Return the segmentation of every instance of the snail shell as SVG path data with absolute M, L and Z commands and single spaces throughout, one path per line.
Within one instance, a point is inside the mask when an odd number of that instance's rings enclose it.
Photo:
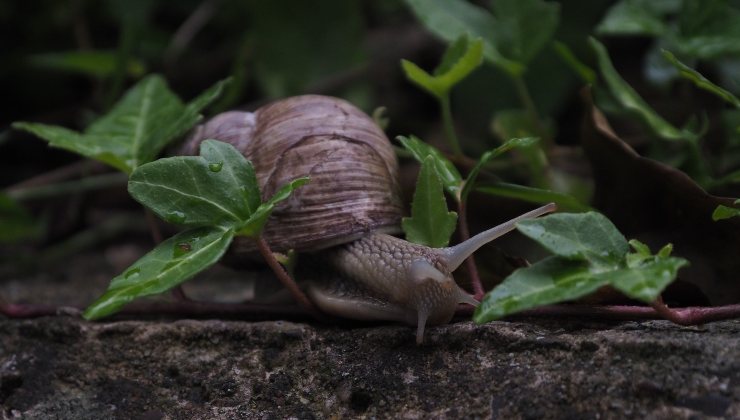
M 481 233 L 454 247 L 436 249 L 410 243 L 387 234 L 399 232 L 402 207 L 399 191 L 397 161 L 390 143 L 380 128 L 363 112 L 342 99 L 313 95 L 285 99 L 265 106 L 253 113 L 230 112 L 217 116 L 195 130 L 181 152 L 194 155 L 203 140 L 211 138 L 231 143 L 253 163 L 263 200 L 270 198 L 280 187 L 299 177 L 310 176 L 310 182 L 293 193 L 290 198 L 277 205 L 262 234 L 274 250 L 313 251 L 332 248 L 318 254 L 314 261 L 319 267 L 308 270 L 308 294 L 319 309 L 335 315 L 357 319 L 394 320 L 417 326 L 417 342 L 422 342 L 425 325 L 448 323 L 460 303 L 478 305 L 477 301 L 455 283 L 452 273 L 466 258 L 482 245 L 511 230 L 519 220 L 540 215 L 555 209 L 548 205 Z M 236 238 L 232 252 L 237 255 L 252 252 L 256 247 L 252 239 Z
M 299 177 L 308 176 L 311 182 L 293 192 L 290 198 L 278 204 L 264 230 L 265 239 L 274 250 L 294 249 L 298 251 L 317 250 L 352 241 L 373 232 L 398 233 L 402 214 L 402 204 L 398 179 L 398 163 L 391 145 L 384 133 L 365 113 L 344 100 L 318 95 L 304 95 L 281 100 L 265 106 L 253 113 L 232 111 L 219 115 L 195 129 L 186 142 L 183 153 L 196 154 L 202 141 L 211 137 L 235 145 L 254 166 L 263 200 L 269 199 L 281 186 Z M 245 238 L 237 238 L 234 253 L 249 252 L 256 250 L 254 242 Z

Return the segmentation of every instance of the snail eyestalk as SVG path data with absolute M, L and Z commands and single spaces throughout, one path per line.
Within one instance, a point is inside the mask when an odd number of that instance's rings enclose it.
M 491 241 L 515 229 L 518 222 L 524 220 L 538 217 L 555 211 L 557 207 L 555 203 L 550 203 L 546 205 L 526 213 L 488 230 L 484 231 L 461 243 L 452 247 L 444 248 L 441 252 L 442 256 L 446 259 L 448 270 L 451 272 L 458 268 L 467 258 L 482 246 Z

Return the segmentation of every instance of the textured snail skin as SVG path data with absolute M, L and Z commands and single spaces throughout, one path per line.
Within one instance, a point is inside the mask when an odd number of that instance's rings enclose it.
M 327 262 L 332 266 L 338 278 L 327 282 L 312 282 L 307 293 L 319 308 L 328 313 L 348 318 L 364 320 L 393 320 L 417 326 L 417 343 L 422 342 L 425 324 L 434 325 L 450 322 L 459 303 L 479 304 L 473 298 L 456 284 L 447 268 L 447 262 L 440 250 L 410 243 L 390 235 L 374 233 L 328 251 Z
M 459 303 L 478 305 L 477 301 L 457 285 L 451 275 L 463 260 L 482 245 L 514 228 L 514 223 L 524 217 L 533 217 L 553 210 L 547 206 L 485 232 L 455 247 L 436 249 L 410 243 L 387 234 L 399 232 L 402 209 L 398 181 L 398 165 L 392 146 L 383 132 L 367 115 L 346 101 L 324 96 L 308 95 L 289 98 L 264 106 L 253 113 L 231 112 L 221 114 L 195 129 L 179 152 L 194 155 L 203 139 L 216 139 L 232 144 L 253 163 L 263 200 L 268 198 L 284 184 L 298 177 L 309 176 L 311 181 L 277 206 L 262 233 L 273 250 L 312 251 L 310 258 L 314 263 L 304 270 L 308 295 L 321 310 L 350 319 L 398 321 L 417 326 L 417 343 L 422 342 L 425 325 L 448 323 Z M 255 250 L 254 242 L 246 238 L 236 238 L 231 253 L 247 255 Z

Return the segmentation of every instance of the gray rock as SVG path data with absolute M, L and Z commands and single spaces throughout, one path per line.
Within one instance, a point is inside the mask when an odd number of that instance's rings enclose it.
M 740 321 L 724 321 L 700 327 L 681 327 L 662 321 L 620 323 L 531 319 L 514 322 L 499 322 L 478 326 L 466 321 L 430 329 L 423 346 L 415 346 L 413 329 L 401 326 L 372 326 L 336 327 L 285 322 L 199 321 L 130 321 L 88 323 L 69 316 L 28 320 L 0 320 L 0 403 L 4 418 L 42 419 L 53 418 L 73 419 L 304 418 L 690 418 L 740 418 Z

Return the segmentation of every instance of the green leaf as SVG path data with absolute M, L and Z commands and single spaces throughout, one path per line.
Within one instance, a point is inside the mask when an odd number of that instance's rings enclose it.
M 254 212 L 247 221 L 238 226 L 237 235 L 241 235 L 245 236 L 254 237 L 258 236 L 261 232 L 276 204 L 288 198 L 293 191 L 303 185 L 309 182 L 309 177 L 298 178 L 283 186 L 266 202 L 261 204 Z
M 622 0 L 610 8 L 606 15 L 596 29 L 597 34 L 612 35 L 645 35 L 660 36 L 668 32 L 664 16 L 669 13 L 678 13 L 682 2 L 678 0 L 657 1 L 653 0 Z
M 664 246 L 655 257 L 646 245 L 636 240 L 628 242 L 637 251 L 628 254 L 628 243 L 607 218 L 597 213 L 591 212 L 582 214 L 556 214 L 533 220 L 526 220 L 517 224 L 517 228 L 526 235 L 534 239 L 556 255 L 547 258 L 529 267 L 518 269 L 493 290 L 486 295 L 474 315 L 474 320 L 479 323 L 486 322 L 520 311 L 538 306 L 576 299 L 593 292 L 600 287 L 610 285 L 630 297 L 652 303 L 670 282 L 674 280 L 679 269 L 689 263 L 685 259 L 670 257 L 671 245 Z
M 542 218 L 526 220 L 518 223 L 517 228 L 520 232 L 534 240 L 554 254 L 569 259 L 587 261 L 598 264 L 611 264 L 622 259 L 629 249 L 627 241 L 611 222 L 602 214 L 595 212 L 577 214 L 563 213 L 555 214 Z
M 549 257 L 536 263 L 529 267 L 517 269 L 498 286 L 486 295 L 480 305 L 476 309 L 472 319 L 478 323 L 489 322 L 507 315 L 527 309 L 539 306 L 577 299 L 593 292 L 599 288 L 608 284 L 608 280 L 594 275 L 589 271 L 588 263 L 581 261 L 575 261 L 557 257 Z
M 489 161 L 514 148 L 525 147 L 530 147 L 536 144 L 540 139 L 536 137 L 526 137 L 524 138 L 514 138 L 510 139 L 500 146 L 497 147 L 484 153 L 473 168 L 469 173 L 467 178 L 464 183 L 461 193 L 460 201 L 466 202 L 468 196 L 474 185 L 478 175 L 483 166 L 487 164 Z
M 571 195 L 555 191 L 508 183 L 499 182 L 494 184 L 483 186 L 476 188 L 477 191 L 496 196 L 513 198 L 533 203 L 545 204 L 551 202 L 555 202 L 560 210 L 578 212 L 583 212 L 592 210 L 592 208 L 584 204 L 579 200 Z
M 219 226 L 235 228 L 251 217 L 260 205 L 260 195 L 253 167 L 238 150 L 229 144 L 214 140 L 206 140 L 201 145 L 201 156 L 180 156 L 165 158 L 140 166 L 131 174 L 128 189 L 132 197 L 168 222 L 186 226 Z
M 152 75 L 143 79 L 126 93 L 110 112 L 92 124 L 83 134 L 61 127 L 25 122 L 14 123 L 12 127 L 28 131 L 48 141 L 51 146 L 62 148 L 106 163 L 126 173 L 130 173 L 137 167 L 154 159 L 167 144 L 194 126 L 201 118 L 199 112 L 220 94 L 226 81 L 219 82 L 186 106 L 168 89 L 163 77 L 156 75 Z
M 624 108 L 640 118 L 655 134 L 666 140 L 681 141 L 693 140 L 694 136 L 693 134 L 676 128 L 657 114 L 617 72 L 612 63 L 605 47 L 594 38 L 590 38 L 591 45 L 597 55 L 597 60 L 604 80 L 614 98 Z
M 667 285 L 675 279 L 678 271 L 683 266 L 688 265 L 688 261 L 682 258 L 654 256 L 653 257 L 634 259 L 627 259 L 630 263 L 629 267 L 611 271 L 600 275 L 602 277 L 607 278 L 612 286 L 629 297 L 648 303 L 654 302 Z
M 526 65 L 550 42 L 559 24 L 560 7 L 558 3 L 539 0 L 497 0 L 492 3 L 492 11 L 498 23 L 495 27 L 496 37 L 496 44 L 503 55 L 508 58 L 517 61 Z
M 447 159 L 439 150 L 421 140 L 415 136 L 412 135 L 408 137 L 402 136 L 395 137 L 413 156 L 418 162 L 423 163 L 430 155 L 433 159 L 434 167 L 446 191 L 457 200 L 459 200 L 459 194 L 462 183 L 462 177 L 452 162 Z
M 483 42 L 479 39 L 470 42 L 467 36 L 463 36 L 449 46 L 441 63 L 432 76 L 415 64 L 407 60 L 402 60 L 402 67 L 408 79 L 438 98 L 443 99 L 455 85 L 465 78 L 482 63 Z
M 719 205 L 714 211 L 711 218 L 715 221 L 726 219 L 733 217 L 740 217 L 740 208 L 734 208 L 722 205 Z M 740 205 L 740 199 L 734 202 L 735 205 Z
M 521 74 L 525 68 L 524 64 L 504 57 L 499 51 L 495 41 L 497 36 L 496 31 L 497 21 L 487 10 L 463 0 L 406 0 L 405 2 L 425 27 L 434 34 L 444 40 L 451 43 L 455 41 L 466 34 L 475 38 L 481 38 L 484 43 L 484 57 L 508 73 L 515 75 Z
M 40 226 L 26 210 L 7 195 L 0 193 L 0 243 L 12 243 L 27 239 L 31 239 L 37 237 L 40 232 Z
M 103 78 L 111 76 L 115 73 L 119 59 L 117 51 L 103 51 L 99 50 L 95 51 L 88 50 L 86 51 L 73 51 L 35 54 L 28 57 L 27 60 L 30 65 L 34 67 L 65 72 L 76 73 L 82 74 L 98 78 Z M 125 71 L 129 76 L 137 78 L 142 76 L 145 70 L 144 63 L 139 60 L 130 57 L 125 66 Z
M 423 161 L 417 182 L 411 209 L 411 217 L 402 219 L 402 227 L 406 235 L 406 239 L 411 242 L 437 248 L 446 246 L 456 226 L 457 216 L 456 212 L 448 212 L 441 182 L 435 168 L 435 160 L 433 156 L 427 156 Z
M 163 242 L 136 262 L 123 273 L 112 280 L 107 291 L 86 309 L 83 315 L 88 320 L 97 319 L 115 313 L 124 305 L 137 298 L 161 293 L 179 284 L 218 261 L 228 248 L 233 237 L 233 230 L 220 227 L 201 227 L 177 234 Z
M 714 94 L 737 108 L 740 108 L 740 100 L 730 92 L 716 85 L 707 79 L 697 71 L 689 67 L 677 59 L 670 51 L 662 50 L 663 55 L 679 72 L 682 77 L 693 82 L 698 87 Z
M 738 54 L 740 50 L 740 12 L 736 3 L 723 0 L 684 0 L 678 19 L 677 29 L 671 40 L 677 52 L 682 56 L 706 60 L 715 59 Z

